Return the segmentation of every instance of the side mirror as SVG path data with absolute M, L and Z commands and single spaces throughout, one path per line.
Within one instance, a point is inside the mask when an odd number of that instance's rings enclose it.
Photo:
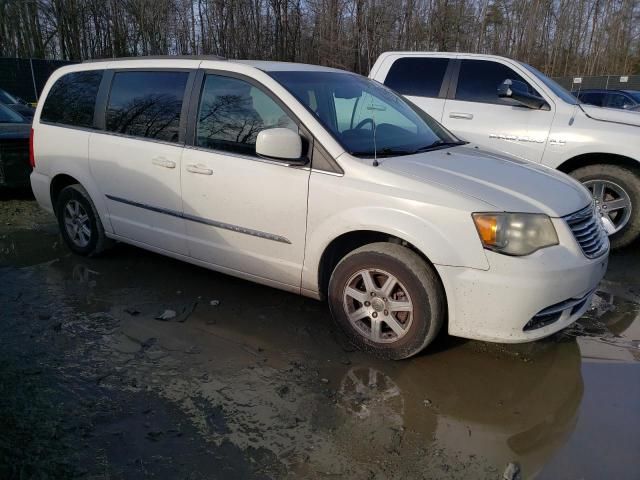
M 307 159 L 302 157 L 302 140 L 299 134 L 288 128 L 271 128 L 263 130 L 258 134 L 256 142 L 256 152 L 258 156 L 274 160 L 278 160 L 293 165 L 303 165 L 307 163 Z
M 531 94 L 526 83 L 516 80 L 506 79 L 498 88 L 498 96 L 501 98 L 510 98 L 527 107 L 533 109 L 539 109 L 549 110 L 550 108 L 547 102 L 541 97 Z

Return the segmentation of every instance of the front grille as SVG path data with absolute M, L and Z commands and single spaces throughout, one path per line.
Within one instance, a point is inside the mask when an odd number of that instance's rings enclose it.
M 566 217 L 565 220 L 572 231 L 585 256 L 589 258 L 595 258 L 605 253 L 608 248 L 608 239 L 599 215 L 592 204 L 591 205 L 579 211 Z

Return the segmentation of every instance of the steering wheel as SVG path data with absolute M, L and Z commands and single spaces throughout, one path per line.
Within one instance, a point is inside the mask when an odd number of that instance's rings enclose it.
M 361 129 L 366 125 L 369 123 L 371 124 L 372 130 L 374 126 L 374 122 L 372 118 L 365 118 L 356 125 L 355 129 Z

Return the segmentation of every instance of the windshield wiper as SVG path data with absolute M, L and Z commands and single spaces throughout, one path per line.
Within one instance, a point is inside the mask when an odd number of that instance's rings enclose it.
M 410 150 L 402 150 L 394 149 L 387 147 L 377 151 L 378 158 L 391 157 L 401 155 L 409 155 L 415 153 L 414 151 Z M 376 152 L 372 151 L 351 151 L 350 154 L 357 157 L 373 157 L 376 153 Z
M 441 140 L 437 140 L 431 144 L 418 148 L 411 153 L 420 153 L 438 149 L 456 146 L 464 145 L 470 142 L 462 141 L 457 141 L 449 142 Z

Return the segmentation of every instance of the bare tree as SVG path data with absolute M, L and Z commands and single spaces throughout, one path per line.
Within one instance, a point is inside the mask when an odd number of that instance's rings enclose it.
M 465 51 L 501 54 L 528 62 L 551 75 L 617 73 L 622 75 L 640 71 L 640 0 L 0 0 L 0 56 L 80 60 L 90 58 L 160 54 L 217 54 L 233 58 L 273 59 L 324 64 L 366 73 L 381 52 L 392 49 Z

